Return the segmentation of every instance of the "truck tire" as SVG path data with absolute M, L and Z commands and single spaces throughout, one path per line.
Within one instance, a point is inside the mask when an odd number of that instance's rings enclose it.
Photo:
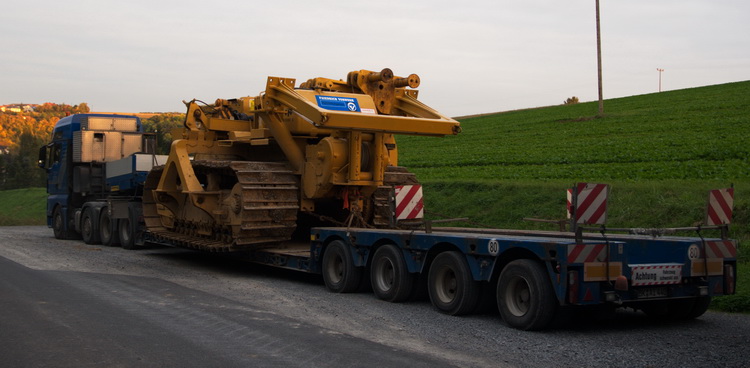
M 67 229 L 64 217 L 60 206 L 57 206 L 54 211 L 52 221 L 53 232 L 56 239 L 62 239 L 62 240 L 70 238 L 70 233 Z
M 130 219 L 130 215 L 128 218 L 123 218 L 118 220 L 118 234 L 120 242 L 122 248 L 130 250 L 137 249 L 135 242 L 134 222 Z
M 448 251 L 439 254 L 431 264 L 428 276 L 428 293 L 433 306 L 441 312 L 450 315 L 463 315 L 475 311 L 479 300 L 479 285 L 473 278 L 469 267 L 462 253 L 454 251 Z
M 80 225 L 81 229 L 81 234 L 83 241 L 87 244 L 99 244 L 99 235 L 97 227 L 98 222 L 95 223 L 94 209 L 88 206 L 83 212 Z
M 322 265 L 323 277 L 325 284 L 330 291 L 338 293 L 348 293 L 356 291 L 360 286 L 360 281 L 363 274 L 362 268 L 356 267 L 355 268 L 349 247 L 343 241 L 337 240 L 330 243 L 327 247 L 323 256 Z
M 497 286 L 497 302 L 499 311 L 504 321 L 512 327 L 523 330 L 540 330 L 546 327 L 554 318 L 557 308 L 557 299 L 546 271 L 541 264 L 535 261 L 526 259 L 520 259 L 511 262 L 504 268 L 500 275 Z
M 115 226 L 117 222 L 111 218 L 108 212 L 108 208 L 104 206 L 101 211 L 99 222 L 99 230 L 101 243 L 104 245 L 109 246 L 115 245 L 117 242 L 117 227 Z
M 416 279 L 416 275 L 409 272 L 401 251 L 395 245 L 387 244 L 377 249 L 372 259 L 370 277 L 373 291 L 377 297 L 383 300 L 391 302 L 401 302 L 406 300 L 411 296 L 414 289 Z

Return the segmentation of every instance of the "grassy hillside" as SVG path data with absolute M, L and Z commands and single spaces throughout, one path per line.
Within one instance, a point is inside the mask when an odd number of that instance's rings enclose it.
M 418 137 L 400 137 L 399 144 L 402 164 L 418 172 L 422 180 L 467 180 L 532 179 L 536 181 L 557 179 L 634 181 L 675 179 L 730 180 L 750 179 L 750 145 L 745 141 L 750 135 L 750 105 L 747 97 L 750 92 L 750 81 L 616 99 L 605 101 L 605 118 L 593 119 L 597 109 L 596 102 L 516 111 L 461 120 L 463 132 L 457 136 L 441 139 Z
M 734 236 L 750 241 L 750 145 L 745 141 L 750 135 L 750 104 L 746 104 L 750 89 L 750 81 L 728 84 L 623 98 L 605 101 L 605 117 L 593 118 L 598 108 L 595 102 L 508 112 L 461 120 L 463 132 L 457 136 L 441 138 L 399 136 L 400 164 L 409 167 L 428 188 L 428 209 L 451 216 L 469 216 L 490 226 L 513 227 L 535 227 L 539 225 L 522 222 L 521 217 L 559 218 L 565 214 L 564 189 L 579 181 L 608 183 L 612 185 L 610 226 L 689 226 L 703 218 L 708 190 L 735 185 L 735 217 Z
M 740 241 L 740 259 L 747 261 L 750 238 L 750 132 L 750 82 L 735 83 L 606 100 L 604 118 L 595 118 L 597 102 L 516 111 L 461 119 L 463 132 L 457 136 L 441 138 L 403 136 L 398 138 L 400 164 L 415 172 L 425 186 L 426 208 L 433 216 L 468 217 L 477 223 L 492 227 L 554 230 L 556 226 L 523 221 L 524 217 L 562 219 L 565 215 L 565 189 L 580 181 L 612 184 L 607 225 L 618 227 L 667 227 L 692 226 L 703 219 L 708 190 L 735 185 L 735 216 L 730 235 Z M 750 281 L 750 264 L 746 262 L 739 271 L 740 295 L 717 301 L 725 310 L 750 310 L 750 289 L 743 286 Z
M 46 224 L 45 214 L 46 206 L 46 190 L 43 188 L 30 188 L 28 189 L 21 189 L 0 191 L 0 226 L 29 225 L 41 225 Z

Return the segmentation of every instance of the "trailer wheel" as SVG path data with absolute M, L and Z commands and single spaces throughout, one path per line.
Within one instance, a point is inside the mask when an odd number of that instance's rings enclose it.
M 373 291 L 378 298 L 391 302 L 400 302 L 404 301 L 410 297 L 414 288 L 416 279 L 415 274 L 409 273 L 406 263 L 400 250 L 393 245 L 388 244 L 379 248 L 375 253 L 373 257 L 370 273 L 371 283 Z
M 645 302 L 641 305 L 640 309 L 647 315 L 653 318 L 657 318 L 664 321 L 670 321 L 694 319 L 704 314 L 710 305 L 711 298 L 707 296 L 683 299 L 661 300 Z
M 474 281 L 468 265 L 462 253 L 454 251 L 448 251 L 439 254 L 434 260 L 429 270 L 428 279 L 428 291 L 431 302 L 440 312 L 452 315 L 461 315 L 473 312 L 476 308 L 479 298 L 479 287 L 478 283 Z
M 99 235 L 95 225 L 94 214 L 94 208 L 89 207 L 84 210 L 81 222 L 81 234 L 83 241 L 87 244 L 95 244 L 99 243 Z
M 109 215 L 107 207 L 101 208 L 100 222 L 99 220 L 100 239 L 103 245 L 111 246 L 117 243 L 117 238 L 116 223 Z
M 340 293 L 347 293 L 356 291 L 359 287 L 363 272 L 361 268 L 355 267 L 352 258 L 350 249 L 344 242 L 337 240 L 330 243 L 327 247 L 322 259 L 323 279 L 328 289 L 333 292 Z
M 698 296 L 695 300 L 693 307 L 690 312 L 686 315 L 686 319 L 693 319 L 697 318 L 701 316 L 706 312 L 710 305 L 711 301 L 711 296 Z
M 135 242 L 134 223 L 129 215 L 127 218 L 123 218 L 118 220 L 118 233 L 120 242 L 122 248 L 130 250 L 137 249 Z
M 555 315 L 557 307 L 557 302 L 553 288 L 542 265 L 535 261 L 526 259 L 520 259 L 511 262 L 505 267 L 500 275 L 497 287 L 497 302 L 499 311 L 504 321 L 512 327 L 523 330 L 541 330 L 551 322 Z

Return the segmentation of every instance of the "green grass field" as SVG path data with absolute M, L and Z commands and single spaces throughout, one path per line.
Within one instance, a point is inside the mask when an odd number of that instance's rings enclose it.
M 21 189 L 0 191 L 0 226 L 35 225 L 42 225 L 46 224 L 46 219 L 45 215 L 47 194 L 45 188 L 30 188 L 28 189 Z
M 612 189 L 608 214 L 608 227 L 677 227 L 692 226 L 704 219 L 708 190 L 735 185 L 735 211 L 730 236 L 740 241 L 740 260 L 738 295 L 718 298 L 713 306 L 721 309 L 750 311 L 750 291 L 744 284 L 749 282 L 748 243 L 750 239 L 750 145 L 746 142 L 750 134 L 750 82 L 735 83 L 606 100 L 604 117 L 596 118 L 597 102 L 514 111 L 460 119 L 463 131 L 460 135 L 443 138 L 398 136 L 400 164 L 415 172 L 425 187 L 426 209 L 430 217 L 469 217 L 474 223 L 492 227 L 557 230 L 556 225 L 527 222 L 523 218 L 561 219 L 565 217 L 565 189 L 577 182 L 609 183 Z
M 735 211 L 730 236 L 740 241 L 740 260 L 737 295 L 717 298 L 713 307 L 730 311 L 750 311 L 750 260 L 747 254 L 750 237 L 750 132 L 750 82 L 735 83 L 606 100 L 604 118 L 595 118 L 597 102 L 514 111 L 462 119 L 463 132 L 456 136 L 441 138 L 403 136 L 398 138 L 400 163 L 416 173 L 425 187 L 426 207 L 430 217 L 468 217 L 477 225 L 503 228 L 555 230 L 555 226 L 524 221 L 524 217 L 561 220 L 565 215 L 565 189 L 581 181 L 607 183 L 612 187 L 607 225 L 617 227 L 676 227 L 691 226 L 703 220 L 708 190 L 735 185 Z M 43 189 L 29 189 L 0 192 L 0 225 L 44 224 L 45 193 Z

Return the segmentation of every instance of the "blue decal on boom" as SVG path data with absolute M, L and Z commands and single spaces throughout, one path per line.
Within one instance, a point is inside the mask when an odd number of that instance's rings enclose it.
M 361 112 L 360 107 L 356 98 L 343 97 L 335 96 L 331 96 L 315 95 L 319 107 L 329 110 L 342 111 L 357 112 Z

